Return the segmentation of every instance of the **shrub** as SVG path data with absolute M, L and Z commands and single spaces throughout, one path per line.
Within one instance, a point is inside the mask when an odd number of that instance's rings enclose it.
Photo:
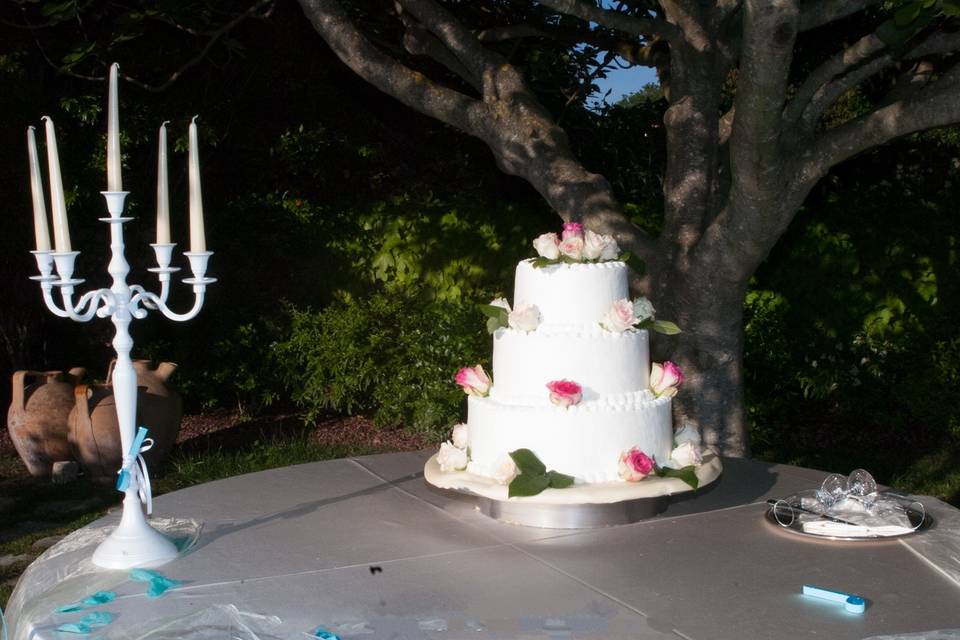
M 482 317 L 475 304 L 452 300 L 426 300 L 418 288 L 391 292 L 380 291 L 365 298 L 352 298 L 336 302 L 319 311 L 291 309 L 291 331 L 289 339 L 278 346 L 278 354 L 292 398 L 305 410 L 305 418 L 311 420 L 326 410 L 347 413 L 370 413 L 376 425 L 385 426 L 403 425 L 420 431 L 441 434 L 462 415 L 463 393 L 452 381 L 458 367 L 484 361 L 490 348 Z

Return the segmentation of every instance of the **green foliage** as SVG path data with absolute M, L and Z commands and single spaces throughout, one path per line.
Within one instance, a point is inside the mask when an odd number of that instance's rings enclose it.
M 655 473 L 658 477 L 679 479 L 689 485 L 692 489 L 697 489 L 699 485 L 699 480 L 696 474 L 695 468 L 692 464 L 685 467 L 677 469 L 666 467 L 655 467 Z
M 422 292 L 397 288 L 388 293 L 382 292 L 334 303 L 320 311 L 291 310 L 292 328 L 289 340 L 278 346 L 278 357 L 294 400 L 305 410 L 308 420 L 326 411 L 370 413 L 378 425 L 403 425 L 419 430 L 441 434 L 461 416 L 464 394 L 452 380 L 456 369 L 488 357 L 489 343 L 475 305 L 457 301 L 425 299 Z
M 525 497 L 537 495 L 548 488 L 563 489 L 572 486 L 574 482 L 574 477 L 553 470 L 547 471 L 546 467 L 530 449 L 519 449 L 509 453 L 517 467 L 519 474 L 510 483 L 508 487 L 508 497 Z

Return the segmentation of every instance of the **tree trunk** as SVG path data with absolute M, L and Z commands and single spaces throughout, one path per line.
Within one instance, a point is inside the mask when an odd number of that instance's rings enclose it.
M 713 446 L 726 455 L 748 456 L 747 415 L 743 390 L 743 305 L 746 283 L 725 282 L 705 270 L 694 273 L 673 279 L 666 296 L 658 301 L 658 315 L 665 318 L 676 318 L 684 332 L 675 337 L 655 336 L 654 341 L 654 354 L 657 359 L 670 360 L 679 365 L 686 380 L 674 400 L 674 421 L 677 429 L 687 423 L 699 430 L 706 444 Z

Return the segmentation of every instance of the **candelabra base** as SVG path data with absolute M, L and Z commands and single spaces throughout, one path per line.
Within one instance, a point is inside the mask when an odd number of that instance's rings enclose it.
M 97 547 L 92 558 L 93 564 L 101 568 L 122 570 L 134 568 L 149 568 L 161 566 L 177 557 L 178 549 L 170 540 L 154 529 L 142 518 L 125 520 Z

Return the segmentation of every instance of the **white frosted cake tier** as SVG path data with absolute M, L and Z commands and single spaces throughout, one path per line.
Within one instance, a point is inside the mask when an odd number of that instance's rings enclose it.
M 624 263 L 617 261 L 581 264 L 560 264 L 534 268 L 530 259 L 519 263 L 515 273 L 514 308 L 524 303 L 536 305 L 541 313 L 542 324 L 580 325 L 586 327 L 594 327 L 607 315 L 615 300 L 628 298 L 628 269 Z
M 618 480 L 618 462 L 621 452 L 637 446 L 660 464 L 669 459 L 673 437 L 670 397 L 653 398 L 648 391 L 599 398 L 566 408 L 549 405 L 528 406 L 504 404 L 491 397 L 469 397 L 468 402 L 469 462 L 468 471 L 481 476 L 492 476 L 498 461 L 508 452 L 523 448 L 531 449 L 548 468 L 574 476 L 578 482 L 596 483 Z
M 492 374 L 495 385 L 490 395 L 503 403 L 539 404 L 535 399 L 548 400 L 546 384 L 551 381 L 565 379 L 576 381 L 583 387 L 586 401 L 608 394 L 626 393 L 648 388 L 649 351 L 647 330 L 633 330 L 620 333 L 606 331 L 598 326 L 580 327 L 542 325 L 530 333 L 507 328 L 498 329 L 494 335 L 493 362 Z

